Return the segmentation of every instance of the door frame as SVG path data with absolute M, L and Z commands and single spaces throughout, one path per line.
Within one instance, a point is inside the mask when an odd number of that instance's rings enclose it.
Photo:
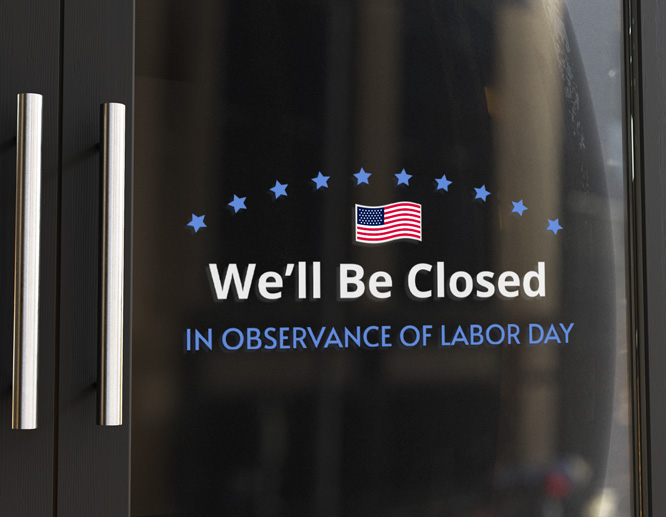
M 62 88 L 62 157 L 60 247 L 60 300 L 57 453 L 57 484 L 56 515 L 114 517 L 129 515 L 131 382 L 131 291 L 133 140 L 134 53 L 134 0 L 71 0 L 63 3 L 62 26 L 63 35 Z M 123 422 L 121 426 L 97 426 L 98 357 L 101 213 L 101 105 L 107 101 L 126 104 L 124 314 L 123 345 Z
M 633 374 L 635 390 L 634 405 L 634 434 L 633 441 L 635 461 L 636 503 L 637 513 L 642 508 L 644 515 L 657 516 L 666 514 L 666 492 L 662 489 L 666 481 L 666 384 L 664 378 L 666 367 L 666 234 L 666 123 L 666 37 L 662 28 L 666 25 L 666 5 L 658 0 L 633 0 L 625 6 L 625 32 L 631 27 L 631 36 L 627 37 L 625 63 L 632 58 L 627 70 L 626 102 L 628 118 L 627 122 L 633 130 L 633 135 L 628 135 L 627 157 L 631 197 L 630 204 L 632 226 L 630 230 L 630 260 L 634 277 L 631 289 L 634 299 L 633 343 L 635 352 Z
M 60 3 L 24 0 L 17 2 L 0 2 L 0 13 L 0 130 L 0 465 L 0 514 L 21 516 L 46 515 L 52 511 L 54 500 L 55 463 L 54 432 L 57 418 L 55 396 L 56 368 L 58 213 L 60 113 L 60 69 L 61 47 Z M 17 95 L 21 93 L 36 93 L 42 95 L 40 232 L 39 247 L 39 297 L 37 373 L 37 429 L 12 430 L 13 339 L 15 246 L 16 167 L 17 153 Z

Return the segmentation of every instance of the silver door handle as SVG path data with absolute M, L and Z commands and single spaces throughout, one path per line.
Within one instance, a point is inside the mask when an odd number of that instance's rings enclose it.
M 123 363 L 124 232 L 125 196 L 125 105 L 117 103 L 105 103 L 102 107 L 102 185 L 103 210 L 102 223 L 102 252 L 100 338 L 98 382 L 98 411 L 97 421 L 98 425 L 113 426 L 122 425 Z
M 42 96 L 34 93 L 18 94 L 17 125 L 15 251 L 14 284 L 13 376 L 12 397 L 12 429 L 35 429 L 37 424 L 38 349 L 39 333 L 39 283 L 41 172 L 42 122 Z

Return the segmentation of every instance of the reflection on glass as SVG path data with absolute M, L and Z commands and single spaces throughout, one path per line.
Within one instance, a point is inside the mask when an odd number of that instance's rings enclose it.
M 631 473 L 624 247 L 625 223 L 619 84 L 621 50 L 620 15 L 595 2 L 568 5 L 555 1 L 360 1 L 238 2 L 138 0 L 133 314 L 132 515 L 497 516 L 590 516 L 630 515 Z M 354 242 L 355 204 L 377 207 L 400 201 L 422 204 L 422 238 L 366 246 Z M 249 287 L 246 300 L 218 300 L 208 264 L 217 264 L 222 286 L 229 263 L 237 265 L 240 282 L 249 264 L 256 264 L 256 276 L 274 270 L 272 292 L 282 296 L 271 303 Z M 313 347 L 319 332 L 329 340 L 332 328 L 381 342 L 381 332 L 373 327 L 390 327 L 390 346 Z M 267 327 L 305 338 L 296 350 L 247 350 L 252 328 L 267 348 Z M 366 294 L 341 299 L 342 264 L 363 268 Z M 605 9 L 604 22 L 578 46 L 574 31 Z M 372 296 L 369 277 L 382 271 L 383 287 Z M 315 267 L 320 268 L 321 285 L 315 290 Z M 466 293 L 466 275 L 477 282 Z

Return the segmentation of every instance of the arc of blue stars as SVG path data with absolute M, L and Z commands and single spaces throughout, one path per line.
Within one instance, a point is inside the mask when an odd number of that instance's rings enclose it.
M 187 225 L 197 233 L 199 229 L 208 227 L 204 221 L 205 215 L 198 216 L 192 213 L 192 218 Z M 232 207 L 235 213 L 248 208 L 245 206 L 246 197 L 240 197 L 234 194 L 233 200 L 227 204 Z M 282 196 L 288 197 L 286 190 L 289 184 L 283 184 L 276 180 L 275 185 L 270 189 L 274 194 L 276 199 Z M 323 188 L 328 188 L 328 181 L 331 176 L 325 176 L 319 171 L 317 176 L 310 179 L 316 184 L 316 190 Z M 436 186 L 436 190 L 442 190 L 447 191 L 452 183 L 444 173 L 441 178 L 435 178 Z M 399 173 L 393 175 L 397 178 L 397 185 L 404 185 L 409 186 L 409 180 L 414 176 L 409 174 L 404 169 Z M 369 178 L 372 174 L 366 172 L 362 167 L 359 172 L 353 175 L 357 181 L 357 185 L 365 184 L 369 184 Z M 475 199 L 479 199 L 486 202 L 487 198 L 491 193 L 486 188 L 485 184 L 479 188 L 475 188 Z M 559 224 L 559 217 L 553 220 L 549 219 L 546 231 L 552 231 L 555 235 L 564 228 Z M 513 208 L 511 212 L 516 213 L 522 217 L 524 213 L 528 208 L 524 204 L 522 198 L 519 202 L 512 201 Z

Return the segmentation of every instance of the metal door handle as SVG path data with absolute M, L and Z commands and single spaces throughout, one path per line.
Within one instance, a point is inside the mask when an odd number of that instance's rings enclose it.
M 18 94 L 17 125 L 15 252 L 14 285 L 13 377 L 12 398 L 12 429 L 35 429 L 37 425 L 38 349 L 39 331 L 39 283 L 41 171 L 42 124 L 42 96 L 34 93 Z
M 102 199 L 103 197 L 101 296 L 99 366 L 98 377 L 98 414 L 97 421 L 98 425 L 113 426 L 122 425 L 123 359 L 123 297 L 124 275 L 124 225 L 125 203 L 125 105 L 117 103 L 105 103 L 102 107 Z

